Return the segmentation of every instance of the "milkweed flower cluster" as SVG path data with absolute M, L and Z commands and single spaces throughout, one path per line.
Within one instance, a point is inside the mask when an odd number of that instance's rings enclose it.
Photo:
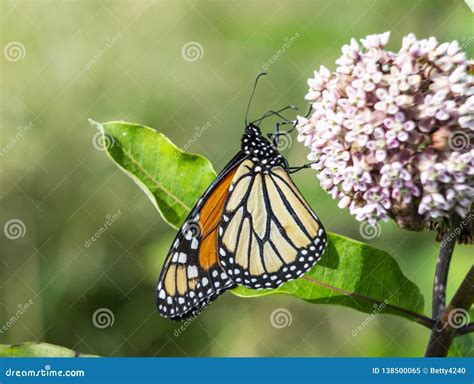
M 474 195 L 474 151 L 471 141 L 474 130 L 474 88 L 473 63 L 469 61 L 457 42 L 440 43 L 434 38 L 419 40 L 412 34 L 405 36 L 399 52 L 392 52 L 385 49 L 390 32 L 377 35 L 369 35 L 358 42 L 354 39 L 342 48 L 342 55 L 336 60 L 337 68 L 334 73 L 322 66 L 308 82 L 309 91 L 305 98 L 312 103 L 311 116 L 297 118 L 298 139 L 310 149 L 309 158 L 317 171 L 322 187 L 338 199 L 340 208 L 348 207 L 357 220 L 374 224 L 379 220 L 394 219 L 401 227 L 413 230 L 420 230 L 455 213 L 464 218 L 469 213 Z

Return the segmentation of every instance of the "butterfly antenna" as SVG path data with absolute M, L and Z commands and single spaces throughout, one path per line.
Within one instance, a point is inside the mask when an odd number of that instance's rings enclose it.
M 247 106 L 245 120 L 245 125 L 247 128 L 248 124 L 248 116 L 250 108 L 251 103 L 253 99 L 258 82 L 260 78 L 261 77 L 268 74 L 265 72 L 260 72 L 262 73 L 258 74 L 255 80 L 252 92 Z

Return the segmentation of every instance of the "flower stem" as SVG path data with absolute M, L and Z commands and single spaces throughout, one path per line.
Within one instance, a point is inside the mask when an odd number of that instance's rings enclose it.
M 472 266 L 459 287 L 448 306 L 442 313 L 432 331 L 425 355 L 427 357 L 446 357 L 448 353 L 451 344 L 454 338 L 458 334 L 465 334 L 466 328 L 469 332 L 470 325 L 462 326 L 464 321 L 468 322 L 468 312 L 474 301 L 474 266 Z
M 458 334 L 461 335 L 462 335 L 474 332 L 474 322 L 472 322 L 468 324 L 460 329 L 459 328 Z
M 451 225 L 448 231 L 443 235 L 438 260 L 436 267 L 433 284 L 432 315 L 433 319 L 438 320 L 445 309 L 446 303 L 446 288 L 450 264 L 457 237 L 453 231 L 458 227 L 461 222 L 460 218 L 457 214 L 452 217 Z

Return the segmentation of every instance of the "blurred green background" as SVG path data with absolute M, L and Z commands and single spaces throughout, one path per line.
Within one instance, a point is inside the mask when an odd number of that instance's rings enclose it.
M 472 58 L 474 47 L 473 15 L 464 2 L 444 0 L 278 1 L 2 1 L 0 14 L 2 55 L 1 64 L 0 191 L 0 222 L 2 229 L 7 220 L 18 219 L 26 225 L 23 236 L 13 241 L 0 232 L 0 326 L 17 314 L 19 307 L 32 300 L 33 304 L 0 334 L 0 343 L 17 343 L 29 340 L 47 341 L 88 353 L 110 356 L 422 356 L 430 333 L 420 325 L 390 315 L 377 315 L 355 338 L 351 333 L 369 316 L 343 307 L 309 304 L 291 297 L 277 296 L 255 299 L 240 299 L 227 292 L 181 332 L 179 324 L 158 316 L 154 304 L 156 280 L 175 231 L 165 224 L 142 191 L 97 148 L 95 132 L 87 122 L 87 117 L 98 121 L 123 120 L 145 124 L 164 133 L 179 146 L 206 155 L 219 171 L 239 148 L 246 105 L 255 75 L 267 66 L 269 74 L 260 84 L 250 116 L 255 118 L 269 109 L 295 104 L 305 111 L 306 80 L 321 63 L 332 69 L 341 47 L 353 37 L 361 38 L 368 34 L 392 30 L 390 48 L 398 50 L 403 35 L 414 31 L 419 38 L 435 35 L 441 41 L 457 39 Z M 380 236 L 368 242 L 393 254 L 405 274 L 420 286 L 426 301 L 425 312 L 430 314 L 431 286 L 438 248 L 433 233 L 411 233 L 399 229 L 392 223 L 383 223 Z M 329 230 L 360 240 L 359 224 L 320 188 L 313 170 L 305 170 L 295 175 L 295 181 Z M 472 260 L 472 248 L 457 246 L 453 261 L 447 295 L 452 295 Z M 292 325 L 276 330 L 269 321 L 272 311 L 285 307 L 292 315 Z M 93 313 L 104 307 L 113 313 L 114 325 L 103 329 L 94 326 Z M 285 153 L 293 165 L 305 163 L 306 149 L 295 140 Z M 108 219 L 120 210 L 121 216 L 89 247 L 84 244 Z

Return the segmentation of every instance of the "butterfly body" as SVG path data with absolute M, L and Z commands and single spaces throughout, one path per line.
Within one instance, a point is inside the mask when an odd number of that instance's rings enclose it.
M 271 168 L 279 165 L 286 166 L 286 163 L 284 158 L 278 151 L 261 133 L 260 129 L 255 126 L 251 125 L 247 127 L 241 141 L 241 151 L 245 154 L 246 158 L 251 159 L 256 166 L 268 171 Z
M 164 265 L 157 289 L 157 304 L 159 313 L 177 321 L 197 314 L 224 291 L 240 285 L 255 289 L 276 288 L 285 282 L 299 277 L 320 259 L 326 244 L 326 235 L 320 222 L 289 177 L 287 161 L 267 138 L 263 136 L 257 126 L 248 124 L 241 141 L 241 149 L 208 188 L 191 212 L 175 239 Z

